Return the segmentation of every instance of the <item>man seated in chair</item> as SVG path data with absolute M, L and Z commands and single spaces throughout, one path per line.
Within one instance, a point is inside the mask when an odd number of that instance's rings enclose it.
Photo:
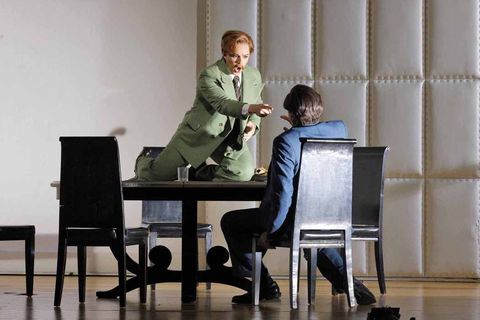
M 269 167 L 267 187 L 260 208 L 237 210 L 226 213 L 221 220 L 221 225 L 230 253 L 234 275 L 240 277 L 251 277 L 252 266 L 251 241 L 255 234 L 261 234 L 260 243 L 264 254 L 270 246 L 268 239 L 278 238 L 290 232 L 294 221 L 294 208 L 292 201 L 294 190 L 294 181 L 297 177 L 300 162 L 301 146 L 300 138 L 347 138 L 347 130 L 345 124 L 341 121 L 320 122 L 320 117 L 323 111 L 321 96 L 313 89 L 304 85 L 296 85 L 285 98 L 284 107 L 288 112 L 288 116 L 281 116 L 282 119 L 289 121 L 293 127 L 289 129 L 284 128 L 285 132 L 276 137 L 273 142 L 272 160 Z M 322 275 L 330 281 L 338 292 L 344 292 L 344 273 L 343 260 L 336 249 L 326 248 L 318 250 L 317 265 Z M 278 285 L 270 276 L 267 268 L 262 262 L 260 292 L 260 300 L 278 299 L 281 295 Z M 357 302 L 362 305 L 371 304 L 376 302 L 374 295 L 358 280 L 354 278 L 354 291 Z M 249 292 L 243 295 L 233 297 L 232 302 L 242 304 L 252 304 L 252 296 Z

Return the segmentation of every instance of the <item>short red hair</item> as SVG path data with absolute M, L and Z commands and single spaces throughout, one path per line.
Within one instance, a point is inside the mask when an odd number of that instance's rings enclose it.
M 223 35 L 221 43 L 222 55 L 229 53 L 234 51 L 237 44 L 248 44 L 249 48 L 250 54 L 254 52 L 254 44 L 252 38 L 246 33 L 242 31 L 235 30 L 226 31 Z

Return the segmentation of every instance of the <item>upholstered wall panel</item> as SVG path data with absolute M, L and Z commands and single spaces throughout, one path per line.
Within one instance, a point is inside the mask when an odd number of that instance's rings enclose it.
M 295 1 L 287 0 L 262 0 L 262 27 L 261 48 L 262 66 L 263 76 L 267 79 L 275 80 L 284 79 L 290 79 L 305 80 L 313 78 L 312 61 L 313 57 L 312 46 L 312 0 L 299 0 Z
M 419 78 L 423 76 L 422 67 L 422 34 L 423 30 L 422 26 L 422 0 L 373 0 L 371 7 L 371 15 L 372 73 L 373 77 L 382 79 L 391 77 L 395 78 L 399 77 L 406 78 Z
M 334 80 L 332 81 L 317 81 L 314 88 L 321 93 L 324 105 L 324 112 L 322 116 L 323 121 L 336 120 L 343 120 L 348 128 L 349 136 L 357 139 L 357 146 L 365 146 L 367 139 L 367 100 L 367 81 L 350 81 Z
M 480 277 L 478 244 L 479 240 L 479 227 L 478 223 L 479 219 L 478 204 L 479 199 L 478 180 L 465 180 L 427 179 L 426 199 L 425 236 L 426 241 L 425 252 L 426 263 L 425 268 L 426 276 L 431 277 Z
M 478 153 L 479 133 L 479 117 L 478 113 L 479 95 L 479 82 L 472 80 L 435 80 L 429 82 L 427 87 L 426 128 L 427 135 L 426 139 L 427 177 L 464 178 L 479 178 L 479 157 Z
M 423 276 L 423 197 L 424 179 L 388 179 L 385 184 L 384 199 L 384 219 L 383 223 L 385 232 L 384 235 L 384 254 L 385 272 L 388 277 L 393 275 L 407 277 L 414 277 Z M 376 273 L 373 245 L 370 251 L 370 274 L 375 277 Z M 386 156 L 390 159 L 391 153 Z
M 422 96 L 423 81 L 397 80 L 388 80 L 386 81 L 374 81 L 372 85 L 371 110 L 371 123 L 372 145 L 385 145 L 391 147 L 386 168 L 387 175 L 391 177 L 404 177 L 421 176 L 422 172 L 422 127 L 423 123 Z
M 459 1 L 443 0 L 426 0 L 426 18 L 427 68 L 428 76 L 436 78 L 479 78 L 479 55 L 478 50 L 479 43 L 478 39 L 479 35 L 479 5 L 478 0 L 463 0 Z
M 245 1 L 227 0 L 219 1 L 209 0 L 207 26 L 210 49 L 223 31 L 233 28 L 248 31 L 257 41 L 257 65 L 266 84 L 263 94 L 264 101 L 275 107 L 274 113 L 263 120 L 257 146 L 258 163 L 269 164 L 272 142 L 287 124 L 279 115 L 285 114 L 282 101 L 293 86 L 300 83 L 311 86 L 322 94 L 325 109 L 322 121 L 342 119 L 348 127 L 349 137 L 357 139 L 359 146 L 388 145 L 391 149 L 387 156 L 384 202 L 385 271 L 388 277 L 459 278 L 479 278 L 479 250 L 480 113 L 480 0 L 255 0 Z M 357 275 L 376 276 L 373 244 L 354 243 L 354 270 Z M 287 253 L 276 251 L 267 256 L 267 264 L 274 275 L 288 275 Z M 244 11 L 240 20 L 225 17 L 242 6 Z
M 327 79 L 367 79 L 367 52 L 366 48 L 367 44 L 366 20 L 367 12 L 367 1 L 351 0 L 323 0 L 316 2 L 316 26 L 315 30 L 316 36 L 314 57 L 315 55 L 316 78 Z
M 239 0 L 235 1 L 207 1 L 207 65 L 210 65 L 222 57 L 221 48 L 221 38 L 224 32 L 228 30 L 241 30 L 247 32 L 252 38 L 255 44 L 258 44 L 257 37 L 257 30 L 258 18 L 257 13 L 258 7 L 257 0 Z M 249 65 L 256 67 L 257 58 L 255 53 L 249 58 Z

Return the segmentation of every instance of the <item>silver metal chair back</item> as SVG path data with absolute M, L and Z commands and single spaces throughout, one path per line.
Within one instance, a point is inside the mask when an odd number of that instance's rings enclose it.
M 342 248 L 346 277 L 348 302 L 350 307 L 354 307 L 356 303 L 353 290 L 352 259 L 351 252 L 351 222 L 352 200 L 353 147 L 357 140 L 339 139 L 320 139 L 302 138 L 302 152 L 298 178 L 295 183 L 293 204 L 295 209 L 294 227 L 290 239 L 290 302 L 292 310 L 297 308 L 297 302 L 300 256 L 300 248 L 310 249 L 310 259 L 309 264 L 316 267 L 316 255 L 318 248 Z M 254 278 L 252 291 L 254 304 L 258 304 L 259 290 L 259 266 L 258 261 L 262 259 L 254 246 Z M 315 294 L 314 289 L 309 287 L 309 303 L 313 303 Z

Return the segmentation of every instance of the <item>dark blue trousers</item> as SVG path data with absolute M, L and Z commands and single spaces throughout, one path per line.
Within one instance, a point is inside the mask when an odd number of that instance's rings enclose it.
M 261 212 L 259 208 L 247 209 L 232 211 L 225 214 L 222 218 L 221 223 L 221 227 L 229 249 L 233 270 L 234 276 L 243 277 L 251 277 L 252 265 L 252 239 L 254 234 L 261 234 L 267 230 L 267 227 L 261 218 Z M 343 278 L 344 270 L 342 258 L 336 249 L 326 248 L 318 250 L 317 259 L 317 266 L 323 276 L 329 280 L 336 289 L 343 289 Z M 265 282 L 270 276 L 268 270 L 262 261 L 261 279 Z M 264 250 L 263 255 L 267 252 Z

